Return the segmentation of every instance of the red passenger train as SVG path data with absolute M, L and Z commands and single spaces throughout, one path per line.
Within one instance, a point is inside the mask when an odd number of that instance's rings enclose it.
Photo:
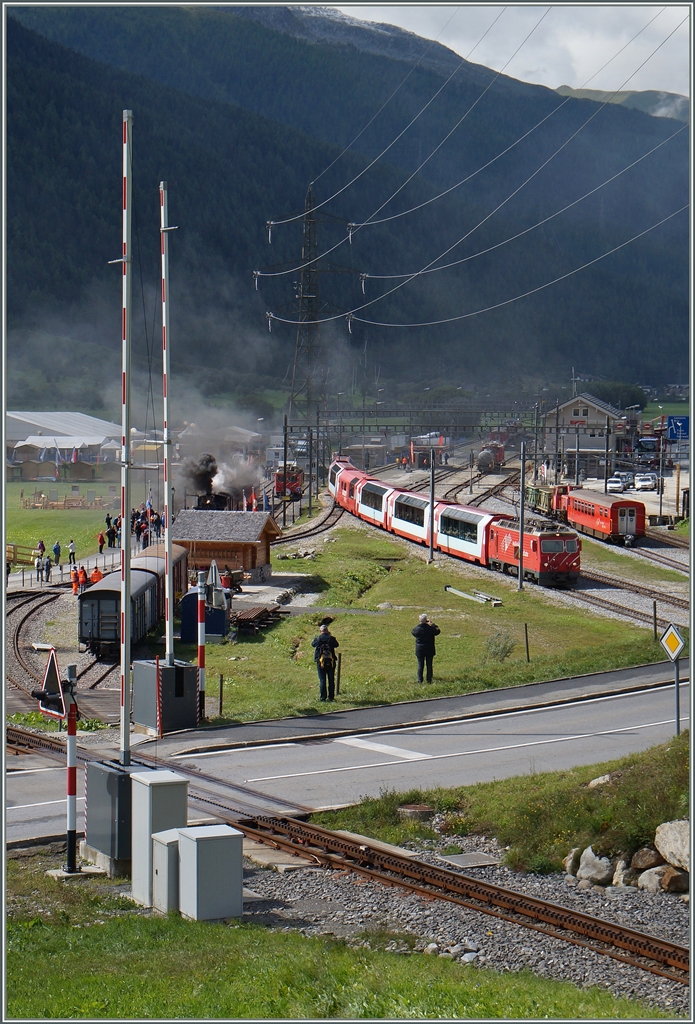
M 627 537 L 635 539 L 644 536 L 646 531 L 646 510 L 643 502 L 620 494 L 605 494 L 587 489 L 579 489 L 566 484 L 553 486 L 529 486 L 526 490 L 526 500 L 534 509 L 566 523 L 578 530 L 600 539 L 624 544 Z
M 514 516 L 456 504 L 445 500 L 435 500 L 433 548 L 447 554 L 495 570 L 518 576 L 520 547 L 519 521 Z M 336 502 L 354 515 L 396 535 L 428 546 L 430 539 L 430 502 L 422 495 L 394 487 L 357 469 L 346 458 L 337 458 L 330 467 L 329 489 Z M 579 577 L 581 542 L 574 531 L 563 525 L 547 520 L 533 518 L 525 521 L 523 539 L 524 578 L 545 585 L 573 582 Z

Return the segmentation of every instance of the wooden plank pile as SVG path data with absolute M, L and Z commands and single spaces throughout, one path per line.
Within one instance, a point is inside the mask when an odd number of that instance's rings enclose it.
M 262 629 L 273 625 L 289 614 L 287 610 L 282 610 L 276 606 L 267 606 L 255 606 L 239 611 L 233 611 L 231 616 L 232 624 L 240 632 L 249 632 L 255 635 Z

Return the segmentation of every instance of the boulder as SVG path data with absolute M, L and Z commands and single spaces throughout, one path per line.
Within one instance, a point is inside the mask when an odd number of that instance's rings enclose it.
M 666 862 L 672 866 L 689 872 L 690 823 L 686 820 L 679 820 L 661 824 L 657 827 L 655 837 L 655 846 Z
M 581 847 L 575 847 L 569 852 L 562 862 L 566 874 L 571 875 L 576 875 L 576 872 L 579 865 L 581 851 Z
M 624 879 L 626 872 L 630 870 L 630 868 L 626 859 L 621 857 L 618 860 L 615 866 L 612 882 L 612 886 L 616 887 L 625 885 Z
M 630 867 L 636 870 L 641 871 L 650 869 L 664 863 L 664 859 L 658 851 L 651 847 L 643 847 L 636 851 L 631 860 Z
M 659 865 L 659 866 L 643 871 L 639 876 L 637 883 L 638 888 L 650 892 L 661 892 L 661 880 L 667 869 L 667 865 Z
M 608 774 L 599 777 L 592 780 L 588 784 L 588 788 L 596 788 L 603 785 L 610 783 L 610 775 Z
M 439 948 L 437 943 L 434 942 L 430 943 L 424 948 L 423 953 L 427 955 L 433 955 L 439 953 Z
M 581 856 L 579 866 L 576 873 L 576 877 L 580 880 L 586 880 L 591 883 L 601 885 L 610 884 L 613 878 L 614 870 L 612 862 L 609 858 L 596 856 L 591 846 L 584 850 Z
M 669 892 L 685 893 L 689 891 L 689 873 L 678 868 L 667 866 L 661 878 L 661 887 L 664 891 Z

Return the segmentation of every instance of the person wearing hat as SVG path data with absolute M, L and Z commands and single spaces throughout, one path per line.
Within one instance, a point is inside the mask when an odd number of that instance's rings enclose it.
M 423 613 L 419 617 L 419 624 L 413 628 L 412 633 L 416 641 L 415 652 L 418 664 L 418 683 L 423 683 L 423 672 L 426 665 L 426 680 L 428 684 L 432 684 L 433 670 L 433 659 L 436 653 L 435 646 L 435 637 L 440 634 L 440 628 Z
M 320 687 L 320 701 L 334 701 L 334 695 L 336 657 L 335 650 L 339 645 L 337 639 L 330 633 L 326 624 L 321 624 L 319 634 L 311 641 L 315 651 L 314 658 L 317 668 Z

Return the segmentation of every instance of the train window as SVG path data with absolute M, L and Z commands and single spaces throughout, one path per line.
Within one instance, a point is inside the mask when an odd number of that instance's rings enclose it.
M 477 543 L 477 524 L 472 523 L 442 515 L 440 522 L 440 533 L 471 543 Z
M 531 548 L 533 552 L 537 551 L 537 541 L 533 540 L 532 540 L 531 544 Z
M 355 485 L 359 478 L 353 478 L 350 483 L 349 490 L 349 496 L 350 498 L 354 497 L 354 493 Z
M 544 553 L 554 553 L 563 551 L 564 547 L 562 540 L 543 539 L 541 542 L 541 551 Z
M 414 506 L 401 500 L 396 500 L 394 510 L 394 517 L 405 522 L 410 523 L 419 527 L 424 527 L 424 509 L 419 507 Z
M 332 468 L 330 472 L 330 483 L 334 486 L 336 481 L 337 475 L 337 470 L 336 468 Z
M 565 540 L 565 550 L 570 553 L 577 552 L 578 548 L 578 541 L 575 539 Z
M 383 507 L 383 496 L 386 492 L 384 488 L 377 487 L 373 484 L 365 484 L 362 490 L 360 501 L 361 504 L 380 512 Z

